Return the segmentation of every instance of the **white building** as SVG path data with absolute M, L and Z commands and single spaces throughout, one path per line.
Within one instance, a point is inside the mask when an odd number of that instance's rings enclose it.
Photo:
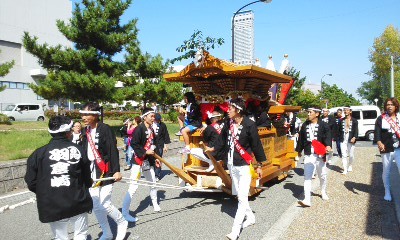
M 309 84 L 304 84 L 302 88 L 304 90 L 309 90 L 314 94 L 319 94 L 321 90 L 321 85 L 319 84 L 307 83 Z
M 56 20 L 63 20 L 67 22 L 72 16 L 72 5 L 71 0 L 0 0 L 0 63 L 2 63 L 14 60 L 15 64 L 8 75 L 0 78 L 0 84 L 7 87 L 4 91 L 0 92 L 0 107 L 12 103 L 43 103 L 48 104 L 48 101 L 34 93 L 28 86 L 29 83 L 37 83 L 37 80 L 46 76 L 46 72 L 40 67 L 36 58 L 27 52 L 22 45 L 22 39 L 24 31 L 29 32 L 30 35 L 37 36 L 40 43 L 47 43 L 51 46 L 62 45 L 72 47 L 72 43 L 67 40 L 58 30 L 56 24 Z
M 248 11 L 239 12 L 234 18 L 234 63 L 242 65 L 249 65 L 254 63 L 254 14 L 252 10 L 246 10 Z

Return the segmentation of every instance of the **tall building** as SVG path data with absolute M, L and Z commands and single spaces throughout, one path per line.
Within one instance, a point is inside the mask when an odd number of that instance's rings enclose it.
M 8 62 L 14 59 L 15 65 L 6 76 L 0 78 L 0 85 L 6 86 L 6 89 L 0 93 L 0 108 L 3 108 L 10 103 L 41 103 L 48 104 L 47 100 L 36 94 L 30 89 L 28 84 L 33 83 L 37 84 L 39 79 L 45 77 L 47 72 L 41 68 L 36 58 L 25 50 L 22 44 L 22 39 L 24 31 L 39 38 L 39 43 L 46 43 L 53 47 L 59 44 L 72 48 L 72 43 L 67 40 L 58 30 L 56 24 L 56 20 L 63 20 L 67 22 L 72 16 L 72 0 L 0 0 L 0 63 Z
M 252 10 L 243 11 L 238 13 L 234 18 L 234 63 L 241 65 L 249 65 L 254 63 L 254 14 Z

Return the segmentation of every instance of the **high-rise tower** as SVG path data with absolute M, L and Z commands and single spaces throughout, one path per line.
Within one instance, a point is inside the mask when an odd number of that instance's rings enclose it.
M 248 65 L 253 64 L 254 60 L 254 14 L 252 10 L 248 10 L 246 11 L 242 11 L 235 15 L 234 20 L 234 62 L 240 65 Z

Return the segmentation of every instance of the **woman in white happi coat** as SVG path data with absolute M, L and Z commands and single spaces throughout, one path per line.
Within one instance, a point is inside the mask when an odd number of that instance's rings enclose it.
M 329 126 L 324 122 L 318 119 L 321 113 L 321 110 L 317 108 L 308 108 L 308 119 L 302 126 L 300 130 L 296 151 L 301 157 L 301 153 L 304 149 L 304 199 L 297 202 L 302 206 L 307 207 L 311 207 L 311 183 L 313 174 L 315 167 L 320 181 L 322 200 L 329 200 L 328 196 L 326 192 L 327 182 L 327 175 L 326 158 L 320 155 L 315 153 L 313 141 L 318 141 L 325 146 L 326 153 L 331 151 L 332 141 Z
M 339 129 L 339 134 L 340 146 L 342 153 L 342 158 L 343 170 L 342 174 L 346 175 L 348 172 L 352 172 L 354 168 L 352 168 L 354 160 L 354 152 L 356 140 L 358 137 L 358 122 L 351 114 L 351 110 L 350 106 L 345 106 L 343 110 L 345 116 L 342 120 Z
M 156 162 L 160 164 L 159 160 L 154 158 L 154 154 L 155 144 L 154 146 L 155 135 L 152 127 L 155 117 L 155 113 L 153 109 L 149 108 L 144 108 L 141 117 L 143 121 L 141 124 L 136 127 L 131 143 L 135 154 L 131 171 L 130 179 L 137 180 L 142 173 L 146 180 L 147 181 L 156 183 L 155 171 L 154 169 Z M 132 198 L 138 187 L 138 185 L 134 183 L 130 184 L 124 199 L 122 208 L 122 212 L 125 219 L 130 222 L 136 222 L 138 219 L 129 214 L 129 210 Z M 155 212 L 161 211 L 161 209 L 157 202 L 157 190 L 155 187 L 151 187 L 150 191 L 150 195 L 153 207 Z
M 400 150 L 399 146 L 400 132 L 400 117 L 399 110 L 400 104 L 396 98 L 387 98 L 384 104 L 384 109 L 386 110 L 382 115 L 377 118 L 375 125 L 374 133 L 375 141 L 381 154 L 383 167 L 382 178 L 385 190 L 384 200 L 391 201 L 392 199 L 390 191 L 390 172 L 392 161 L 394 158 L 397 165 L 398 169 L 400 169 Z
M 261 171 L 262 162 L 266 161 L 266 157 L 262 146 L 256 125 L 252 120 L 245 116 L 245 105 L 244 100 L 238 98 L 230 101 L 228 112 L 229 119 L 226 121 L 217 141 L 213 148 L 207 149 L 207 151 L 213 151 L 217 154 L 227 151 L 227 163 L 232 181 L 232 194 L 238 196 L 238 206 L 232 228 L 231 232 L 226 237 L 232 240 L 237 240 L 241 230 L 256 223 L 255 216 L 251 209 L 248 201 L 248 197 L 251 181 L 250 168 L 249 163 L 252 159 L 251 154 L 253 153 L 258 163 L 256 172 L 261 179 L 262 169 Z

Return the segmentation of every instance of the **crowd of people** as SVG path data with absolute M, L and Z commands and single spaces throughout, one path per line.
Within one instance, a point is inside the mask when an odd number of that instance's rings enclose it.
M 159 113 L 153 108 L 144 108 L 141 116 L 125 120 L 120 132 L 124 140 L 126 156 L 125 170 L 130 170 L 131 182 L 123 200 L 122 212 L 112 204 L 111 197 L 113 184 L 122 179 L 121 169 L 115 134 L 109 125 L 100 122 L 101 108 L 98 103 L 92 102 L 86 104 L 80 112 L 85 128 L 79 122 L 75 122 L 64 116 L 56 116 L 50 119 L 48 130 L 53 139 L 48 144 L 36 150 L 28 159 L 25 180 L 29 189 L 36 194 L 39 220 L 44 223 L 49 223 L 55 239 L 68 239 L 67 227 L 69 222 L 74 225 L 74 239 L 86 239 L 88 230 L 88 213 L 93 211 L 102 230 L 101 239 L 124 239 L 129 222 L 135 222 L 139 219 L 130 214 L 131 199 L 138 188 L 137 182 L 142 174 L 148 183 L 156 183 L 161 177 L 161 163 L 155 155 L 161 156 L 167 151 L 170 140 L 168 130 Z M 271 128 L 271 123 L 277 118 L 268 116 L 268 103 L 253 101 L 246 102 L 241 97 L 230 100 L 227 109 L 217 107 L 207 113 L 206 125 L 202 126 L 202 114 L 193 93 L 185 93 L 187 107 L 180 112 L 179 122 L 185 145 L 180 152 L 184 154 L 190 154 L 210 165 L 205 172 L 212 172 L 215 168 L 208 156 L 212 155 L 217 159 L 223 159 L 232 180 L 232 195 L 237 195 L 238 204 L 231 231 L 226 237 L 232 240 L 238 238 L 241 230 L 256 223 L 256 218 L 250 207 L 248 196 L 251 180 L 251 168 L 261 178 L 263 165 L 267 159 L 256 127 Z M 327 164 L 331 164 L 334 148 L 342 161 L 343 175 L 353 171 L 355 143 L 358 137 L 358 123 L 351 113 L 351 108 L 347 106 L 330 116 L 329 110 L 316 107 L 307 108 L 307 120 L 303 124 L 296 113 L 289 113 L 283 117 L 288 138 L 294 141 L 298 157 L 304 154 L 304 199 L 297 201 L 302 207 L 311 207 L 311 182 L 315 172 L 320 180 L 322 200 L 329 200 L 327 189 Z M 388 98 L 384 104 L 385 111 L 375 122 L 375 140 L 382 155 L 383 167 L 382 179 L 385 190 L 384 200 L 391 201 L 390 186 L 390 170 L 392 159 L 400 166 L 400 152 L 399 148 L 400 130 L 399 102 L 394 98 Z M 189 134 L 198 129 L 202 132 L 205 148 L 190 148 Z M 161 211 L 155 187 L 150 187 L 150 196 L 154 212 Z M 111 233 L 108 216 L 117 224 L 116 237 Z M 254 167 L 253 156 L 257 163 Z

